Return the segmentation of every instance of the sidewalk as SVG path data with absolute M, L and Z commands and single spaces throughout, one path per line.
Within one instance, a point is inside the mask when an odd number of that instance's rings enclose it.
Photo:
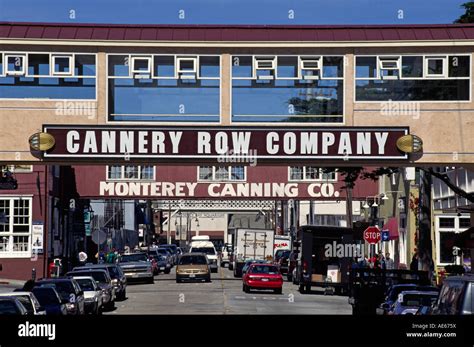
M 6 279 L 0 278 L 0 285 L 9 285 L 21 287 L 25 284 L 26 280 L 20 280 L 10 279 Z

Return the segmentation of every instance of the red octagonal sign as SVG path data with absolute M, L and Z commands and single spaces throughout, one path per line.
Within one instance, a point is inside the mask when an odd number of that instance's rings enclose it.
M 374 244 L 378 243 L 381 239 L 381 232 L 377 226 L 369 226 L 364 232 L 364 240 L 370 244 Z

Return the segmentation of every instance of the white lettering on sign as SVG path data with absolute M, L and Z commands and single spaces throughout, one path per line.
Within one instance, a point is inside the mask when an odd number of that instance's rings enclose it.
M 230 153 L 238 156 L 254 152 L 258 156 L 266 159 L 277 158 L 322 158 L 329 157 L 334 158 L 352 156 L 369 158 L 374 157 L 407 158 L 394 147 L 397 139 L 408 131 L 401 129 L 392 130 L 364 129 L 356 132 L 350 128 L 341 130 L 323 129 L 315 131 L 307 130 L 303 131 L 295 130 L 291 131 L 280 130 L 268 131 L 259 129 L 255 130 L 251 129 L 239 131 L 231 131 L 226 128 L 211 131 L 191 129 L 169 130 L 163 129 L 156 131 L 144 128 L 120 130 L 89 129 L 85 130 L 64 130 L 56 134 L 53 126 L 50 133 L 57 138 L 57 145 L 51 150 L 45 153 L 45 157 L 52 156 L 68 156 L 81 155 L 86 158 L 91 154 L 102 156 L 126 154 L 130 157 L 157 158 L 163 157 L 174 158 L 184 157 L 191 158 L 202 156 L 209 158 L 219 158 Z M 61 142 L 61 135 L 66 139 Z

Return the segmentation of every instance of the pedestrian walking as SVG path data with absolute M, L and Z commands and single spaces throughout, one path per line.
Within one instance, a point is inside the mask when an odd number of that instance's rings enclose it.
M 388 251 L 385 256 L 385 266 L 387 270 L 391 270 L 395 268 L 393 259 L 390 258 L 390 254 Z

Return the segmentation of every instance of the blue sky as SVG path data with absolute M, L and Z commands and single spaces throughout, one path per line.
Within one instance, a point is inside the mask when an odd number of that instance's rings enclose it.
M 91 23 L 108 23 L 191 24 L 382 24 L 451 23 L 464 12 L 459 6 L 468 0 L 18 0 L 0 0 L 0 21 L 64 22 Z M 75 10 L 75 19 L 69 18 L 70 10 Z M 179 18 L 180 10 L 184 10 L 184 19 Z M 295 18 L 289 18 L 292 10 Z

